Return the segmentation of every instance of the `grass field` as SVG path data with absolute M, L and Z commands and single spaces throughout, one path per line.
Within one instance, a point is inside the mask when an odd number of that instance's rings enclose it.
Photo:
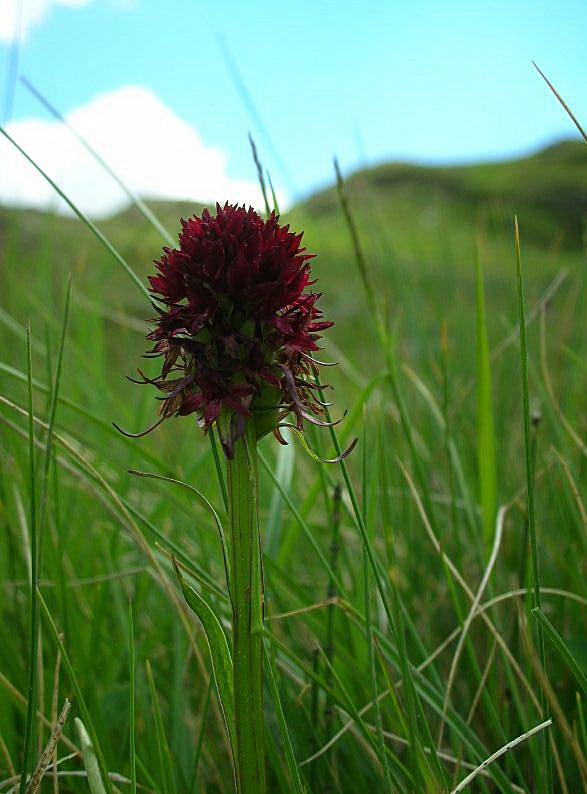
M 350 176 L 344 189 L 357 237 L 354 241 L 335 186 L 282 214 L 318 257 L 314 263 L 327 316 L 336 320 L 319 357 L 339 363 L 327 371 L 336 418 L 349 411 L 335 431 L 342 446 L 358 436 L 359 444 L 343 465 L 316 464 L 296 442 L 282 448 L 270 437 L 261 443 L 261 504 L 266 602 L 266 743 L 270 792 L 576 792 L 587 789 L 586 671 L 587 543 L 587 362 L 584 225 L 587 202 L 587 154 L 583 144 L 564 143 L 520 161 L 454 169 L 385 165 Z M 155 419 L 154 393 L 127 382 L 144 352 L 149 302 L 112 254 L 77 220 L 27 211 L 0 209 L 0 572 L 0 776 L 7 791 L 18 782 L 24 744 L 31 635 L 31 561 L 40 548 L 39 638 L 31 757 L 35 767 L 66 697 L 73 703 L 58 748 L 60 774 L 46 773 L 42 791 L 85 792 L 93 775 L 92 792 L 134 789 L 133 767 L 141 790 L 173 794 L 234 791 L 229 748 L 211 669 L 210 651 L 202 627 L 183 603 L 169 559 L 172 552 L 227 630 L 229 615 L 221 552 L 213 517 L 201 499 L 180 483 L 199 489 L 225 521 L 225 509 L 210 445 L 191 418 L 168 421 L 144 439 L 125 439 L 111 422 L 137 433 Z M 135 207 L 98 226 L 143 282 L 164 242 Z M 190 206 L 160 204 L 151 207 L 173 237 Z M 334 438 L 328 430 L 312 428 L 310 443 L 324 458 L 335 456 Z M 80 717 L 112 781 L 102 779 L 73 720 Z M 523 301 L 517 280 L 513 213 L 520 226 Z M 27 332 L 29 321 L 33 417 L 29 426 Z M 484 769 L 481 763 L 519 736 L 521 741 Z M 164 475 L 181 484 L 132 476 L 129 469 Z M 477 769 L 466 789 L 456 786 Z

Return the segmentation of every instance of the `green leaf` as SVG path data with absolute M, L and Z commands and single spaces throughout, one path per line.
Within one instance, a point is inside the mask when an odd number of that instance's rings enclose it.
M 101 773 L 94 746 L 81 719 L 75 718 L 74 722 L 77 731 L 82 752 L 83 760 L 87 775 L 89 787 L 92 794 L 106 794 L 102 781 Z
M 209 647 L 215 683 L 226 723 L 232 747 L 235 748 L 235 725 L 233 679 L 233 664 L 227 639 L 223 629 L 218 619 L 209 605 L 197 591 L 186 582 L 174 558 L 173 562 L 176 575 L 180 584 L 187 604 L 200 621 L 204 630 Z

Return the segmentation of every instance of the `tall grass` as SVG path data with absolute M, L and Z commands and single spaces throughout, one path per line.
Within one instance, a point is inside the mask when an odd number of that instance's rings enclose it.
M 512 234 L 505 221 L 491 220 L 483 249 L 484 291 L 475 264 L 475 228 L 451 209 L 429 228 L 415 196 L 412 217 L 386 221 L 371 211 L 377 188 L 367 183 L 346 185 L 338 172 L 342 211 L 313 217 L 301 206 L 291 216 L 307 223 L 307 245 L 320 254 L 316 270 L 336 326 L 321 357 L 340 360 L 327 374 L 336 387 L 334 412 L 349 411 L 340 428 L 312 433 L 308 441 L 319 457 L 336 459 L 356 435 L 360 442 L 348 459 L 326 466 L 297 447 L 282 452 L 269 438 L 260 444 L 260 493 L 266 611 L 261 646 L 265 662 L 265 742 L 270 792 L 348 792 L 537 791 L 548 782 L 551 756 L 554 791 L 581 791 L 585 764 L 584 693 L 585 665 L 585 419 L 582 399 L 587 381 L 582 251 L 568 247 L 555 256 L 537 240 L 528 240 L 524 299 L 512 286 Z M 86 229 L 76 221 L 3 211 L 0 349 L 0 575 L 3 591 L 0 637 L 0 768 L 9 788 L 36 766 L 35 724 L 48 733 L 56 656 L 62 659 L 59 690 L 72 696 L 72 715 L 60 737 L 58 791 L 145 789 L 156 792 L 232 792 L 234 784 L 223 687 L 231 612 L 220 533 L 227 524 L 227 492 L 217 448 L 172 420 L 144 439 L 121 438 L 110 423 L 138 429 L 154 414 L 153 396 L 125 383 L 124 376 L 144 347 L 145 275 L 162 242 L 160 230 L 132 214 Z M 44 529 L 42 571 L 35 577 L 37 516 Z M 39 633 L 30 627 L 37 598 L 41 616 L 41 654 L 36 652 Z M 172 566 L 173 559 L 199 622 L 185 604 Z M 531 630 L 536 620 L 547 641 L 534 649 Z M 530 418 L 537 407 L 542 416 L 533 447 Z M 69 271 L 73 278 L 68 314 L 62 309 Z M 542 306 L 544 338 L 541 352 L 535 321 Z

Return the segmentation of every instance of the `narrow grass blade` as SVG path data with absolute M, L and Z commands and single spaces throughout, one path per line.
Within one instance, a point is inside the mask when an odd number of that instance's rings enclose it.
M 198 770 L 201 757 L 206 726 L 213 686 L 213 682 L 212 677 L 210 677 L 203 710 L 201 717 L 201 723 L 200 730 L 197 742 L 192 775 L 192 779 L 190 789 L 190 794 L 194 794 L 196 790 Z
M 528 506 L 528 527 L 531 547 L 534 608 L 541 609 L 541 586 L 536 533 L 534 489 L 534 473 L 532 449 L 529 397 L 528 360 L 525 311 L 524 287 L 522 273 L 519 229 L 517 217 L 514 217 L 514 233 L 520 336 L 520 348 L 522 381 L 521 382 L 523 402 L 523 419 L 526 467 L 526 482 Z M 552 793 L 553 770 L 550 744 L 545 734 L 544 745 L 546 772 L 544 790 Z M 538 650 L 541 667 L 546 671 L 543 626 L 539 621 L 538 626 Z M 548 717 L 548 704 L 541 686 L 541 702 L 544 716 Z
M 129 601 L 128 612 L 128 637 L 129 659 L 129 731 L 130 765 L 131 794 L 136 794 L 137 789 L 136 766 L 136 733 L 135 710 L 135 662 L 134 629 L 132 603 Z
M 247 86 L 238 64 L 234 57 L 224 36 L 219 35 L 218 40 L 224 59 L 237 91 L 247 111 L 264 139 L 266 144 L 280 168 L 282 175 L 287 179 L 288 183 L 294 194 L 298 192 L 295 181 L 285 162 L 277 148 Z
M 371 684 L 371 696 L 375 704 L 375 710 L 377 737 L 379 745 L 383 768 L 386 787 L 388 794 L 393 794 L 393 786 L 388 759 L 385 749 L 385 742 L 383 732 L 383 724 L 380 704 L 378 696 L 377 671 L 375 657 L 375 650 L 371 620 L 371 601 L 369 587 L 370 572 L 367 555 L 363 551 L 363 569 L 365 609 L 366 638 L 368 646 L 369 663 Z
M 355 257 L 367 299 L 368 306 L 375 324 L 377 332 L 381 335 L 383 326 L 380 319 L 380 315 L 370 274 L 368 270 L 366 260 L 360 240 L 357 227 L 346 195 L 343 178 L 338 161 L 335 157 L 334 164 L 336 179 L 337 191 L 344 218 L 350 234 Z
M 587 695 L 587 676 L 584 671 L 575 658 L 557 630 L 548 618 L 540 608 L 533 608 L 532 613 L 537 620 L 542 626 L 544 631 L 563 660 L 575 678 L 585 695 Z
M 450 701 L 452 688 L 455 681 L 457 667 L 466 642 L 469 630 L 496 562 L 500 547 L 503 530 L 506 508 L 502 507 L 498 513 L 493 547 L 480 584 L 470 609 L 462 625 L 462 629 L 452 661 L 446 685 L 443 710 L 444 714 Z M 444 715 L 443 717 L 439 732 L 438 747 L 441 749 L 444 725 Z
M 48 483 L 52 454 L 53 433 L 58 403 L 63 359 L 68 323 L 72 280 L 70 275 L 68 282 L 65 299 L 54 382 L 50 394 L 50 400 L 47 424 L 48 428 L 46 436 L 44 465 L 42 474 L 39 504 L 39 576 L 42 576 L 42 569 L 45 520 L 46 516 Z
M 252 151 L 253 158 L 256 166 L 258 179 L 264 202 L 266 214 L 268 218 L 270 214 L 270 209 L 264 175 L 263 167 L 260 160 L 254 139 L 249 132 L 249 140 Z
M 332 514 L 331 518 L 332 528 L 330 551 L 330 565 L 333 572 L 337 573 L 340 549 L 341 498 L 342 499 L 341 487 L 338 483 L 333 490 L 332 499 Z M 334 663 L 335 651 L 335 632 L 336 606 L 332 602 L 328 607 L 327 617 L 325 653 L 330 663 L 326 675 L 328 684 L 332 688 L 332 677 L 330 669 Z M 335 715 L 331 698 L 327 695 L 324 708 L 324 726 L 326 736 L 331 733 L 333 720 Z M 333 602 L 339 595 L 335 578 L 329 577 L 327 593 L 327 599 Z
M 466 788 L 475 778 L 500 757 L 528 739 L 547 728 L 552 724 L 552 720 L 548 719 L 509 742 L 490 756 L 480 765 L 462 780 L 454 790 L 450 794 L 458 794 Z
M 547 77 L 533 60 L 533 65 L 539 74 L 545 82 L 574 124 L 584 140 L 587 142 L 587 135 L 586 133 L 570 108 Z
M 163 786 L 163 794 L 175 794 L 176 789 L 173 772 L 171 756 L 163 724 L 163 721 L 151 666 L 147 659 L 146 668 L 147 676 L 155 724 L 155 729 Z
M 210 443 L 212 451 L 219 484 L 221 491 L 225 512 L 228 512 L 228 494 L 224 474 L 223 468 L 221 464 L 216 435 L 216 429 L 211 428 L 208 434 L 210 439 Z
M 75 718 L 74 723 L 76 727 L 80 744 L 89 787 L 92 794 L 106 794 L 102 779 L 100 768 L 95 749 L 90 737 L 81 719 Z
M 265 668 L 270 691 L 277 719 L 278 727 L 283 751 L 285 756 L 290 777 L 291 790 L 299 794 L 304 794 L 305 788 L 302 781 L 292 745 L 291 739 L 282 706 L 277 683 L 272 663 L 271 656 L 265 647 Z
M 96 427 L 107 432 L 121 443 L 137 452 L 143 457 L 151 463 L 165 468 L 165 462 L 142 447 L 138 447 L 133 440 L 122 435 L 115 431 L 111 423 L 104 420 L 94 415 L 83 406 L 68 398 L 59 393 L 57 397 L 59 403 Z M 16 380 L 26 384 L 27 380 L 26 374 L 0 361 L 0 373 L 3 373 Z M 52 390 L 48 385 L 33 378 L 32 382 L 34 390 L 47 394 Z
M 486 551 L 490 549 L 495 525 L 497 490 L 495 442 L 491 368 L 486 317 L 483 277 L 480 252 L 478 250 L 476 268 L 477 341 L 477 368 L 478 390 L 477 404 L 478 408 L 477 425 L 478 441 L 477 445 L 478 461 L 478 473 L 482 514 L 483 535 Z
M 25 793 L 30 765 L 33 742 L 33 729 L 36 711 L 35 702 L 37 674 L 39 633 L 38 628 L 38 560 L 37 543 L 36 476 L 34 436 L 33 388 L 32 383 L 32 357 L 30 323 L 27 329 L 27 380 L 28 402 L 28 445 L 29 467 L 30 509 L 30 565 L 31 583 L 30 598 L 30 623 L 29 628 L 30 634 L 27 716 L 26 717 L 22 766 L 19 788 L 20 794 Z
M 277 217 L 281 216 L 280 215 L 280 210 L 278 200 L 276 195 L 271 177 L 269 171 L 266 171 L 268 181 L 272 197 L 273 209 Z

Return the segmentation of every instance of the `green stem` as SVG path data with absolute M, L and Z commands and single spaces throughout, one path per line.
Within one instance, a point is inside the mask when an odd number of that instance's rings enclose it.
M 248 421 L 243 437 L 235 443 L 233 460 L 228 461 L 228 486 L 233 616 L 233 659 L 236 735 L 235 760 L 239 794 L 266 794 L 264 741 L 262 647 L 263 592 L 258 507 L 258 471 L 256 431 L 254 421 Z
M 28 416 L 29 421 L 28 426 L 30 486 L 30 573 L 31 587 L 30 648 L 28 683 L 27 713 L 25 727 L 22 770 L 19 782 L 19 794 L 24 794 L 27 787 L 29 768 L 34 740 L 33 736 L 35 716 L 36 678 L 37 674 L 39 633 L 38 628 L 38 601 L 37 597 L 38 575 L 38 568 L 36 494 L 36 475 L 34 445 L 34 437 L 32 371 L 32 352 L 30 322 L 27 327 Z

